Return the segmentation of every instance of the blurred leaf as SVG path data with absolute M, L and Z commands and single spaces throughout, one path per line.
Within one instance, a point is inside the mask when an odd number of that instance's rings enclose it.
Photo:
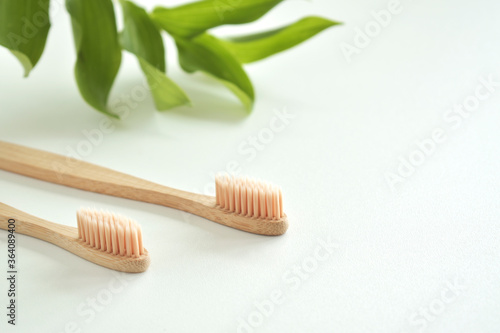
M 120 3 L 123 9 L 124 19 L 124 29 L 121 35 L 121 40 L 123 48 L 148 62 L 153 66 L 159 69 L 160 71 L 165 72 L 165 54 L 163 42 L 161 35 L 158 29 L 151 20 L 145 10 L 129 1 L 120 0 Z
M 176 42 L 179 52 L 179 61 L 182 68 L 187 72 L 202 71 L 218 79 L 232 91 L 242 102 L 248 111 L 252 109 L 254 98 L 254 92 L 253 87 L 247 75 L 238 60 L 226 49 L 222 45 L 218 39 L 206 33 L 191 39 L 176 38 Z
M 202 33 L 211 28 L 222 25 L 229 24 L 237 24 L 248 23 L 256 20 L 262 16 L 283 0 L 204 0 L 172 8 L 156 7 L 151 14 L 152 18 L 162 28 L 173 35 L 183 37 L 192 37 Z
M 35 67 L 43 52 L 50 27 L 49 8 L 49 0 L 0 0 L 0 44 L 10 50 L 18 59 L 21 63 L 25 72 L 24 77 L 28 76 L 31 70 Z
M 137 56 L 140 65 L 146 77 L 155 102 L 157 110 L 166 110 L 181 105 L 190 104 L 189 99 L 182 89 L 165 75 L 165 52 L 162 38 L 158 29 L 144 10 L 131 2 L 120 0 L 122 6 L 124 17 L 124 30 L 121 35 L 121 40 L 123 48 Z
M 139 59 L 141 67 L 146 76 L 150 88 L 153 95 L 156 107 L 159 110 L 166 110 L 178 106 L 191 104 L 189 98 L 181 88 L 163 73 L 146 61 Z
M 327 28 L 341 23 L 332 21 L 319 17 L 306 17 L 288 26 L 273 30 L 241 37 L 233 38 L 221 41 L 224 46 L 233 53 L 238 60 L 243 63 L 249 63 L 260 60 L 293 47 L 308 39 Z
M 111 0 L 66 0 L 66 7 L 71 16 L 77 56 L 75 68 L 75 77 L 81 94 L 88 103 L 99 111 L 118 118 L 115 114 L 109 112 L 107 106 L 108 96 L 121 63 L 121 49 L 119 44 L 113 5 Z

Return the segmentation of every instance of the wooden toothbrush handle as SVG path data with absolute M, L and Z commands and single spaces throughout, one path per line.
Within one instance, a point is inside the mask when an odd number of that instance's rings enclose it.
M 194 213 L 203 207 L 199 205 L 211 205 L 213 200 L 211 197 L 178 190 L 164 186 L 106 168 L 72 158 L 19 145 L 0 141 L 0 169 L 62 185 L 99 193 L 136 200 L 162 205 Z
M 10 143 L 0 141 L 0 169 L 62 185 L 99 193 L 166 206 L 195 214 L 218 223 L 241 230 L 258 234 L 269 235 L 281 235 L 288 229 L 288 223 L 286 216 L 276 221 L 249 217 L 223 210 L 216 206 L 215 197 L 192 193 L 171 188 L 79 160 Z
M 62 247 L 64 240 L 78 237 L 78 233 L 76 228 L 57 224 L 44 220 L 21 211 L 0 202 L 0 229 L 9 230 L 9 224 L 14 227 L 15 233 L 23 234 L 49 242 Z

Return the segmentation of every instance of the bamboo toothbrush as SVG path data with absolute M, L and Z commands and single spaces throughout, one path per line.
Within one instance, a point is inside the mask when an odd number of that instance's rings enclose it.
M 283 212 L 282 194 L 280 188 L 263 182 L 241 178 L 222 176 L 216 177 L 216 197 L 188 192 L 164 186 L 106 168 L 60 155 L 0 141 L 0 169 L 67 186 L 94 192 L 161 205 L 185 211 L 230 227 L 253 233 L 267 235 L 280 235 L 286 232 L 288 225 L 287 217 Z
M 143 272 L 147 269 L 150 263 L 150 257 L 148 251 L 143 248 L 141 227 L 134 221 L 122 216 L 106 212 L 81 209 L 77 212 L 77 218 L 78 228 L 53 223 L 25 213 L 0 202 L 0 229 L 9 230 L 9 225 L 15 225 L 15 232 L 37 238 L 54 244 L 74 254 L 99 265 L 119 271 L 134 273 Z

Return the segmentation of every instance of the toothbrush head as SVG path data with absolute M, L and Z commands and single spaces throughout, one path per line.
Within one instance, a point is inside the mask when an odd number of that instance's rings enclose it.
M 78 238 L 91 247 L 104 252 L 118 256 L 133 258 L 138 258 L 147 254 L 147 251 L 143 248 L 142 231 L 140 225 L 133 220 L 124 216 L 108 212 L 82 208 L 77 212 L 78 234 Z
M 224 175 L 217 175 L 215 179 L 216 187 L 216 205 L 222 209 L 244 216 L 269 220 L 279 220 L 286 216 L 283 212 L 283 205 L 282 192 L 280 187 L 258 180 L 245 177 L 237 177 L 222 174 Z

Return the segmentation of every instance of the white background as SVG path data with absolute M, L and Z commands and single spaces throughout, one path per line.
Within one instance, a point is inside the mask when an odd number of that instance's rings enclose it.
M 144 274 L 125 276 L 125 286 L 106 303 L 110 284 L 121 285 L 116 274 L 42 241 L 21 235 L 18 239 L 19 282 L 18 327 L 7 327 L 5 313 L 7 283 L 0 278 L 1 332 L 65 332 L 67 323 L 74 322 L 82 332 L 124 331 L 129 332 L 328 332 L 496 332 L 500 330 L 499 192 L 500 86 L 460 123 L 442 118 L 455 105 L 471 99 L 483 76 L 499 82 L 500 27 L 498 1 L 401 0 L 401 12 L 347 62 L 340 45 L 353 44 L 357 31 L 373 20 L 371 12 L 387 8 L 388 1 L 309 1 L 287 0 L 255 24 L 217 29 L 218 35 L 231 35 L 276 27 L 307 15 L 320 15 L 344 22 L 294 49 L 246 67 L 255 86 L 257 98 L 253 112 L 247 116 L 237 100 L 225 88 L 200 74 L 188 76 L 179 70 L 174 45 L 167 39 L 169 75 L 192 97 L 194 108 L 184 107 L 162 113 L 155 111 L 150 96 L 129 107 L 131 113 L 85 155 L 84 160 L 180 189 L 203 192 L 210 189 L 214 173 L 226 170 L 228 163 L 238 162 L 238 173 L 259 177 L 282 186 L 291 228 L 282 237 L 264 237 L 235 230 L 172 209 L 72 189 L 0 171 L 0 201 L 50 221 L 76 226 L 75 211 L 82 206 L 104 208 L 133 217 L 143 225 L 145 244 L 152 256 L 151 268 Z M 89 141 L 83 132 L 95 130 L 104 116 L 83 103 L 73 79 L 74 51 L 68 14 L 54 2 L 51 30 L 44 55 L 28 79 L 23 79 L 21 66 L 7 50 L 0 48 L 0 139 L 66 155 Z M 399 158 L 407 160 L 418 149 L 417 142 L 431 138 L 434 130 L 441 128 L 446 138 L 411 172 L 391 189 L 386 175 L 398 172 Z M 110 99 L 122 99 L 144 80 L 134 58 L 126 54 Z M 250 137 L 265 133 L 276 113 L 287 111 L 294 118 L 253 156 L 238 150 Z M 337 248 L 322 262 L 314 259 L 320 240 L 336 242 Z M 267 317 L 259 313 L 255 303 L 269 305 L 271 293 L 282 292 L 282 300 Z M 0 268 L 6 270 L 6 232 L 0 232 Z M 311 272 L 301 278 L 293 270 L 304 264 Z M 150 8 L 161 1 L 140 2 Z M 97 297 L 97 310 L 89 310 Z M 254 326 L 240 327 L 242 321 Z

